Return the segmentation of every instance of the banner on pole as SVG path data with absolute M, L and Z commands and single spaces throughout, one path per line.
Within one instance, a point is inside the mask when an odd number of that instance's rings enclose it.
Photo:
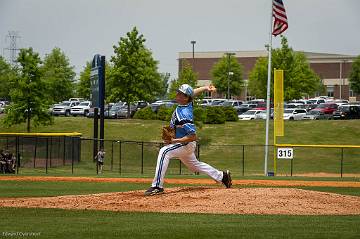
M 283 70 L 274 70 L 274 136 L 284 136 L 284 122 L 283 118 L 284 108 L 284 97 L 283 80 Z

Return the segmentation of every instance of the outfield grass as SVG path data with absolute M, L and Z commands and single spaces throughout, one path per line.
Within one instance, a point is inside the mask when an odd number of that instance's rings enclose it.
M 360 137 L 357 136 L 360 129 L 360 120 L 321 120 L 319 121 L 285 121 L 285 136 L 278 138 L 278 143 L 305 144 L 341 144 L 360 145 Z M 265 121 L 262 120 L 252 121 L 226 122 L 226 124 L 214 125 L 205 124 L 202 128 L 198 130 L 199 137 L 206 143 L 210 143 L 219 145 L 224 144 L 264 145 L 265 141 Z M 168 122 L 155 120 L 137 120 L 133 119 L 129 120 L 125 119 L 121 120 L 105 119 L 105 138 L 111 140 L 157 141 L 160 141 L 162 124 L 167 126 Z M 86 138 L 91 138 L 93 133 L 93 119 L 81 117 L 54 117 L 55 124 L 50 126 L 40 126 L 31 130 L 34 132 L 79 132 Z M 0 123 L 0 132 L 26 132 L 26 124 L 15 125 L 9 128 Z M 270 134 L 270 144 L 273 144 L 273 136 Z M 270 133 L 272 132 L 272 121 L 270 124 Z
M 357 238 L 360 234 L 360 216 L 292 216 L 270 215 L 226 215 L 182 214 L 140 213 L 127 213 L 96 211 L 86 211 L 51 209 L 34 209 L 0 208 L 0 214 L 5 215 L 11 215 L 5 220 L 0 220 L 0 233 L 9 232 L 30 232 L 39 234 L 34 238 L 152 238 L 163 238 L 167 239 L 178 238 L 198 238 L 296 238 Z
M 200 159 L 220 169 L 230 169 L 234 176 L 239 177 L 264 174 L 264 153 L 265 131 L 265 121 L 242 121 L 240 122 L 230 122 L 220 125 L 204 125 L 198 132 L 200 139 Z M 285 137 L 278 137 L 278 143 L 307 144 L 329 144 L 336 145 L 343 144 L 360 145 L 360 138 L 357 134 L 360 130 L 360 120 L 354 120 L 340 121 L 325 120 L 321 121 L 285 121 Z M 341 160 L 343 157 L 343 174 L 360 174 L 360 149 L 325 148 L 294 148 L 293 174 L 300 174 L 322 172 L 341 175 Z M 105 161 L 105 174 L 118 175 L 135 174 L 139 176 L 153 176 L 159 145 L 155 144 L 144 144 L 143 149 L 143 163 L 141 154 L 142 145 L 134 143 L 122 143 L 122 155 L 120 161 L 120 144 L 107 141 L 104 146 L 107 153 Z M 109 140 L 124 140 L 154 142 L 159 142 L 161 127 L 168 122 L 154 120 L 105 120 L 105 138 Z M 93 120 L 80 117 L 56 117 L 54 126 L 42 126 L 33 130 L 37 132 L 81 132 L 85 138 L 91 138 Z M 82 146 L 81 163 L 73 165 L 74 174 L 88 176 L 96 174 L 96 168 L 92 158 L 92 141 L 83 141 Z M 277 172 L 282 175 L 291 175 L 291 160 L 277 160 Z M 68 161 L 67 166 L 48 169 L 48 174 L 53 175 L 71 175 L 72 169 Z M 0 125 L 0 132 L 23 132 L 26 125 L 20 125 L 9 128 Z M 168 173 L 174 175 L 179 173 L 179 162 L 171 162 Z M 45 169 L 33 169 L 21 169 L 21 174 L 45 173 Z M 268 166 L 269 171 L 273 171 L 273 148 L 270 147 Z M 183 174 L 192 174 L 183 167 Z M 271 135 L 270 144 L 274 143 Z M 113 166 L 110 171 L 111 161 Z M 272 123 L 270 129 L 272 133 Z

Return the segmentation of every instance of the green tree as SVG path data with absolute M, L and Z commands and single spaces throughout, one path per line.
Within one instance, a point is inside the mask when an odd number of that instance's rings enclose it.
M 360 54 L 355 60 L 352 65 L 351 72 L 349 77 L 350 85 L 351 88 L 355 93 L 360 94 Z
M 300 52 L 295 52 L 288 46 L 288 42 L 285 37 L 281 36 L 281 42 L 282 48 L 274 49 L 272 53 L 271 93 L 273 96 L 273 69 L 280 69 L 284 70 L 284 99 L 289 100 L 302 98 L 305 95 L 314 94 L 314 93 L 323 89 L 320 78 L 316 74 L 311 68 L 304 54 Z M 267 68 L 268 62 L 267 58 L 259 58 L 250 73 L 248 87 L 250 94 L 259 98 L 266 98 L 267 74 Z
M 198 79 L 198 75 L 195 71 L 194 73 L 192 66 L 187 62 L 185 62 L 183 68 L 179 74 L 179 76 L 177 80 L 172 81 L 170 85 L 169 96 L 168 98 L 170 99 L 174 99 L 176 94 L 176 92 L 180 85 L 184 84 L 188 84 L 194 88 L 197 87 Z
M 88 99 L 90 96 L 90 78 L 91 68 L 91 64 L 90 62 L 86 62 L 86 64 L 84 68 L 80 73 L 79 81 L 78 82 L 76 86 L 76 92 L 77 96 L 83 98 Z
M 161 90 L 160 88 L 158 97 L 161 99 L 165 99 L 167 96 L 169 85 L 170 77 L 170 73 L 162 73 L 160 74 L 161 80 Z
M 222 93 L 227 95 L 229 89 L 230 94 L 228 97 L 229 99 L 231 95 L 240 95 L 241 91 L 243 87 L 243 68 L 241 64 L 240 65 L 235 56 L 231 55 L 225 55 L 215 64 L 211 70 L 212 78 L 212 84 L 216 87 L 218 92 Z
M 44 63 L 42 67 L 43 75 L 43 79 L 45 80 L 47 87 L 46 86 L 49 99 L 54 103 L 63 101 L 68 99 L 74 96 L 74 76 L 75 78 L 74 66 L 70 66 L 69 58 L 58 48 L 54 48 L 51 53 L 45 56 Z
M 3 98 L 9 100 L 10 98 L 10 89 L 12 88 L 11 83 L 13 81 L 16 72 L 12 69 L 11 65 L 7 63 L 5 59 L 1 56 L 0 57 L 0 98 Z
M 151 51 L 145 47 L 144 43 L 146 41 L 143 35 L 139 33 L 136 27 L 134 27 L 131 32 L 127 33 L 126 37 L 121 37 L 118 46 L 114 46 L 114 51 L 115 55 L 111 57 L 111 61 L 113 64 L 113 69 L 108 82 L 110 90 L 109 101 L 116 101 L 120 100 L 128 103 L 128 117 L 130 117 L 130 103 L 139 100 L 151 101 L 156 98 L 161 90 L 161 78 L 157 66 L 158 62 L 153 59 Z
M 9 126 L 22 123 L 27 122 L 27 132 L 30 132 L 30 124 L 31 120 L 34 122 L 35 126 L 42 125 L 47 125 L 53 123 L 52 117 L 49 115 L 48 109 L 50 104 L 44 91 L 45 83 L 42 79 L 41 71 L 40 68 L 41 60 L 38 53 L 34 52 L 32 48 L 22 49 L 21 48 L 17 61 L 20 65 L 18 74 L 13 83 L 14 87 L 10 90 L 11 102 L 10 106 L 7 108 L 4 123 Z

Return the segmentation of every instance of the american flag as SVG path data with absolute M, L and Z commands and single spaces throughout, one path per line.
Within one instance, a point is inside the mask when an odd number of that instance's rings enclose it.
M 288 28 L 288 24 L 287 19 L 285 8 L 282 0 L 273 0 L 273 11 L 274 23 L 272 35 L 276 36 L 282 33 Z

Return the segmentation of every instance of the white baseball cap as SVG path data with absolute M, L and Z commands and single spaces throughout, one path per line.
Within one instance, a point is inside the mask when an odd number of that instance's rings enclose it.
M 182 84 L 178 89 L 177 91 L 182 93 L 192 98 L 193 98 L 194 94 L 194 90 L 193 89 L 190 85 L 186 84 Z

